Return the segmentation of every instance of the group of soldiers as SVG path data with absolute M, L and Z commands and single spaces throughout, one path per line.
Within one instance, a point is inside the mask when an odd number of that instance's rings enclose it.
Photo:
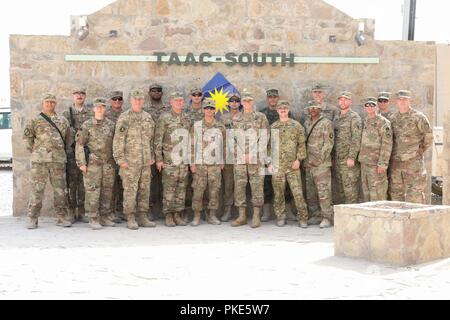
M 205 100 L 201 88 L 190 89 L 188 107 L 183 93 L 177 91 L 170 93 L 169 106 L 163 103 L 163 87 L 154 83 L 149 89 L 149 103 L 142 89 L 132 89 L 129 108 L 125 109 L 123 91 L 112 91 L 108 99 L 96 98 L 91 106 L 86 103 L 86 88 L 78 88 L 73 91 L 74 103 L 60 117 L 55 111 L 57 100 L 53 94 L 45 94 L 42 100 L 42 112 L 26 125 L 23 136 L 27 148 L 31 153 L 30 196 L 27 229 L 37 229 L 46 183 L 49 178 L 54 190 L 54 205 L 58 226 L 67 227 L 78 221 L 89 223 L 92 229 L 96 230 L 126 221 L 129 229 L 136 230 L 140 227 L 155 227 L 158 204 L 167 227 L 186 226 L 190 217 L 188 211 L 193 210 L 191 226 L 199 226 L 203 212 L 207 222 L 214 225 L 231 221 L 234 206 L 239 214 L 230 224 L 235 227 L 247 225 L 247 205 L 251 203 L 251 228 L 258 228 L 275 214 L 276 224 L 281 227 L 286 224 L 287 201 L 296 208 L 299 227 L 317 224 L 323 229 L 333 226 L 333 204 L 348 204 L 387 200 L 425 203 L 426 174 L 423 155 L 433 142 L 432 129 L 425 115 L 411 107 L 411 91 L 401 90 L 397 93 L 397 111 L 390 111 L 391 93 L 383 92 L 364 101 L 365 120 L 352 109 L 352 93 L 344 91 L 338 96 L 338 108 L 325 102 L 326 88 L 318 84 L 311 89 L 312 101 L 301 111 L 285 100 L 280 100 L 279 89 L 268 89 L 266 105 L 260 112 L 255 110 L 255 99 L 251 92 L 233 93 L 228 96 L 228 113 L 217 113 L 214 102 Z M 273 145 L 270 138 L 264 137 L 265 132 L 277 132 L 279 146 L 276 164 L 271 154 L 255 158 L 250 150 L 253 146 L 247 141 L 238 154 L 225 140 L 227 130 L 246 132 L 253 129 L 258 142 L 265 140 L 270 152 Z M 188 132 L 188 148 L 195 155 L 198 140 L 203 149 L 214 141 L 225 154 L 232 153 L 236 160 L 211 163 L 189 157 L 188 161 L 178 161 L 180 138 L 176 132 Z M 201 139 L 211 130 L 220 133 L 221 139 Z M 219 218 L 219 209 L 222 201 L 225 207 Z

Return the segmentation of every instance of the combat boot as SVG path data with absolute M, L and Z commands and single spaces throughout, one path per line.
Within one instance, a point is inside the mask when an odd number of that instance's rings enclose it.
M 320 224 L 322 220 L 319 216 L 315 215 L 313 216 L 307 221 L 308 225 L 318 225 Z
M 332 226 L 330 220 L 325 218 L 324 218 L 320 224 L 320 228 L 322 229 L 329 228 Z
M 222 223 L 223 222 L 227 222 L 231 219 L 232 211 L 232 206 L 226 206 L 225 208 L 225 212 L 221 218 Z
M 91 228 L 91 229 L 96 230 L 100 230 L 102 229 L 102 225 L 100 223 L 100 219 L 98 218 L 90 218 L 89 220 L 89 224 Z
M 261 225 L 261 208 L 259 207 L 254 207 L 253 210 L 252 224 L 251 227 L 254 228 L 259 228 Z
M 144 213 L 142 214 L 138 214 L 136 219 L 139 226 L 141 227 L 148 228 L 152 228 L 156 227 L 156 224 L 148 219 L 146 214 Z
M 109 216 L 104 216 L 106 217 L 100 217 L 100 225 L 104 227 L 115 227 L 116 225 L 110 218 Z
M 272 205 L 270 204 L 264 204 L 263 209 L 263 215 L 261 219 L 262 222 L 266 222 L 270 221 L 272 214 Z
M 127 228 L 131 230 L 138 230 L 139 228 L 139 226 L 136 221 L 135 218 L 134 214 L 131 214 L 127 215 Z
M 64 214 L 60 214 L 58 215 L 57 216 L 57 220 L 56 224 L 57 226 L 67 228 L 72 226 L 72 223 L 66 219 L 66 218 Z
M 303 229 L 307 229 L 308 227 L 308 222 L 303 220 L 299 220 L 299 227 Z
M 286 216 L 284 215 L 279 215 L 281 216 L 277 216 L 277 220 L 276 225 L 279 227 L 284 227 L 286 224 Z
M 125 216 L 123 212 L 118 212 L 117 214 L 118 218 L 125 222 L 128 221 L 127 217 Z
M 201 211 L 194 211 L 194 217 L 192 223 L 191 221 L 191 226 L 196 227 L 200 225 L 201 215 Z
M 85 215 L 85 208 L 83 207 L 78 207 L 77 211 L 78 217 L 78 221 L 85 223 L 90 223 L 90 219 Z
M 73 225 L 76 221 L 75 209 L 71 208 L 69 208 L 68 211 L 68 219 Z
M 120 224 L 122 221 L 122 219 L 117 216 L 119 215 L 112 213 L 108 216 L 108 219 L 117 224 Z
M 175 222 L 177 226 L 185 226 L 188 224 L 182 219 L 181 214 L 180 212 L 176 212 L 174 215 L 174 222 Z
M 173 215 L 175 214 L 171 213 L 167 213 L 165 219 L 165 223 L 167 227 L 176 227 L 176 225 L 174 221 L 174 217 Z
M 27 219 L 26 228 L 30 230 L 37 229 L 38 227 L 38 218 L 28 217 Z
M 215 225 L 219 225 L 221 224 L 220 220 L 216 217 L 216 214 L 217 210 L 209 210 L 209 213 L 207 215 L 207 222 L 210 224 Z
M 239 214 L 238 218 L 231 223 L 232 227 L 237 227 L 242 226 L 247 224 L 246 209 L 245 207 L 239 207 Z

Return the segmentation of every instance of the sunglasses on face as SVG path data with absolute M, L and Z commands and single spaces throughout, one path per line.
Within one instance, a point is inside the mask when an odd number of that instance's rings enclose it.
M 74 95 L 87 95 L 83 92 L 75 92 Z
M 201 93 L 196 93 L 191 95 L 194 97 L 201 97 L 204 95 Z
M 376 106 L 377 105 L 370 104 L 366 104 L 365 107 L 368 108 L 375 108 Z
M 115 97 L 111 99 L 111 100 L 115 102 L 119 101 L 123 101 L 123 98 L 121 97 Z
M 204 108 L 204 110 L 215 110 L 215 108 L 213 107 L 206 107 L 208 108 Z
M 156 93 L 161 93 L 162 91 L 162 89 L 152 89 L 151 92 Z
M 234 103 L 232 102 L 236 103 L 240 103 L 241 100 L 239 99 L 230 99 L 229 102 Z
M 387 103 L 390 101 L 388 100 L 382 99 L 378 99 L 378 102 L 381 103 Z

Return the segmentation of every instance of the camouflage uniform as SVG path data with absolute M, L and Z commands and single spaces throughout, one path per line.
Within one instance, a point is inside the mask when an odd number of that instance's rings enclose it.
M 359 196 L 360 166 L 357 160 L 361 144 L 362 124 L 361 118 L 357 113 L 350 109 L 345 115 L 341 113 L 335 121 L 334 125 L 335 129 L 335 134 L 334 157 L 335 163 L 336 185 L 337 189 L 336 191 L 338 203 L 353 204 L 357 203 Z M 355 166 L 351 168 L 347 165 L 347 159 L 351 159 L 355 161 Z
M 114 123 L 108 119 L 99 120 L 92 118 L 84 123 L 78 132 L 76 138 L 76 159 L 78 167 L 85 166 L 89 167 L 84 175 L 84 183 L 86 192 L 85 199 L 85 203 L 86 215 L 90 218 L 108 218 L 112 212 L 111 208 L 116 165 L 113 156 L 113 151 Z M 89 151 L 89 158 L 87 163 L 85 154 L 85 146 Z
M 331 155 L 334 143 L 334 137 L 333 126 L 331 122 L 328 118 L 322 116 L 314 123 L 308 115 L 304 124 L 307 137 L 310 136 L 306 143 L 307 157 L 304 164 L 306 179 L 306 198 L 308 209 L 310 215 L 317 214 L 319 208 L 324 218 L 332 220 L 333 216 L 332 201 L 331 174 Z
M 124 214 L 129 219 L 137 214 L 139 219 L 143 219 L 149 211 L 150 184 L 151 182 L 151 167 L 150 162 L 154 159 L 153 144 L 155 124 L 150 114 L 143 112 L 138 113 L 128 110 L 121 115 L 117 121 L 115 135 L 113 145 L 113 152 L 116 163 L 120 166 L 128 162 L 129 168 L 125 169 L 121 167 L 119 172 L 124 188 Z M 141 93 L 138 89 L 135 93 L 137 97 Z
M 56 115 L 49 117 L 57 126 L 64 138 L 64 142 L 58 131 L 47 122 L 42 116 L 38 115 L 28 122 L 24 130 L 23 139 L 27 150 L 31 152 L 31 158 L 30 197 L 28 209 L 28 218 L 37 219 L 40 215 L 45 188 L 48 179 L 50 179 L 54 194 L 54 207 L 58 218 L 64 220 L 67 213 L 67 206 L 66 164 L 68 156 L 73 157 L 71 145 L 73 142 L 73 136 L 68 122 L 64 117 Z M 44 100 L 51 100 L 56 101 L 56 97 L 49 94 L 44 96 Z
M 83 175 L 76 163 L 74 156 L 68 158 L 68 170 L 69 204 L 69 208 L 72 210 L 78 208 L 78 215 L 84 215 L 84 209 L 85 193 L 83 179 Z M 92 109 L 85 104 L 79 112 L 74 106 L 69 107 L 69 110 L 63 111 L 63 116 L 68 120 L 73 131 L 74 137 L 85 121 L 86 122 L 94 116 Z M 71 146 L 73 150 L 72 154 L 75 155 L 75 145 Z M 70 109 L 73 113 L 71 115 Z
M 303 191 L 301 179 L 301 170 L 294 171 L 292 168 L 293 163 L 297 160 L 301 162 L 306 158 L 306 154 L 304 130 L 300 123 L 294 120 L 290 119 L 286 122 L 276 121 L 271 127 L 272 132 L 278 129 L 279 139 L 279 167 L 275 168 L 275 172 L 272 177 L 272 182 L 275 196 L 274 199 L 274 207 L 277 218 L 285 218 L 285 198 L 286 182 L 288 183 L 292 192 L 298 212 L 298 217 L 299 221 L 308 221 L 308 216 L 307 209 L 303 195 Z
M 387 119 L 380 115 L 377 115 L 373 118 L 367 118 L 364 122 L 361 144 L 361 149 L 357 160 L 361 163 L 361 171 L 362 189 L 364 202 L 385 201 L 387 198 L 388 182 L 387 171 L 380 175 L 377 171 L 378 167 L 387 170 L 392 149 L 392 133 L 390 123 Z
M 172 158 L 172 153 L 175 147 L 178 145 L 179 141 L 172 141 L 171 134 L 180 129 L 189 135 L 190 123 L 189 119 L 182 113 L 178 115 L 172 111 L 170 113 L 166 113 L 161 116 L 156 126 L 154 148 L 155 150 L 156 162 L 164 162 L 164 168 L 162 172 L 163 200 L 163 213 L 166 217 L 167 214 L 182 213 L 185 208 L 186 189 L 187 185 L 188 163 L 176 164 Z
M 427 179 L 427 174 L 424 165 L 424 159 L 423 155 L 427 149 L 431 146 L 433 139 L 432 129 L 427 117 L 422 113 L 412 108 L 407 112 L 402 114 L 398 112 L 393 115 L 391 124 L 393 132 L 394 140 L 391 162 L 391 171 L 390 188 L 392 201 L 403 201 L 415 203 L 425 203 L 425 191 Z

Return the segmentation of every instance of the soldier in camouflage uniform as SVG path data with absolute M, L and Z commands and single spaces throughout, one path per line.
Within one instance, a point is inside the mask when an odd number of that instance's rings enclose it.
M 321 104 L 322 108 L 322 113 L 321 111 L 322 116 L 327 118 L 332 122 L 338 117 L 339 113 L 339 109 L 336 107 L 325 102 L 326 92 L 327 87 L 321 84 L 316 84 L 312 87 L 311 92 L 311 94 L 313 98 L 313 102 L 314 101 L 320 104 Z M 308 117 L 307 113 L 305 117 Z
M 378 95 L 378 99 L 377 104 L 379 112 L 381 115 L 390 121 L 392 116 L 395 113 L 390 110 L 390 104 L 389 106 L 390 98 L 390 93 L 388 92 L 380 92 Z
M 26 126 L 24 130 L 23 137 L 27 150 L 31 152 L 31 160 L 30 195 L 28 216 L 26 225 L 28 229 L 37 229 L 46 183 L 49 178 L 54 194 L 54 206 L 56 213 L 58 226 L 69 227 L 73 224 L 67 218 L 67 210 L 68 206 L 67 199 L 66 166 L 68 156 L 72 156 L 73 149 L 70 147 L 73 142 L 73 138 L 68 121 L 63 117 L 55 114 L 56 98 L 53 94 L 45 94 L 42 100 L 42 113 L 31 120 Z M 44 117 L 48 117 L 56 126 L 58 130 L 51 125 Z
M 368 98 L 365 104 L 365 110 L 367 114 L 366 120 L 364 121 L 360 152 L 357 160 L 361 163 L 361 174 L 363 198 L 364 202 L 384 201 L 387 200 L 388 183 L 387 170 L 392 150 L 392 133 L 390 123 L 385 117 L 377 114 L 377 98 Z
M 79 130 L 76 137 L 76 158 L 77 164 L 83 173 L 86 193 L 85 196 L 85 207 L 91 228 L 98 231 L 102 226 L 111 227 L 115 226 L 114 222 L 110 219 L 112 212 L 111 207 L 116 165 L 113 156 L 113 142 L 115 123 L 105 117 L 106 111 L 106 100 L 102 98 L 96 98 L 93 103 L 94 117 L 86 121 Z
M 223 171 L 224 199 L 225 211 L 220 221 L 227 222 L 231 219 L 232 215 L 232 208 L 234 204 L 234 166 L 231 160 L 229 164 L 228 160 Z M 221 116 L 221 120 L 225 127 L 227 131 L 232 130 L 233 122 L 240 117 L 241 113 L 241 102 L 240 97 L 238 93 L 232 93 L 228 101 L 230 112 L 225 113 Z M 227 144 L 227 155 L 233 155 L 232 143 L 229 149 Z M 223 139 L 226 139 L 225 135 Z
M 120 179 L 119 171 L 120 167 L 116 164 L 115 173 L 115 178 L 113 191 L 112 206 L 112 213 L 111 218 L 114 222 L 119 223 L 124 219 L 126 222 L 126 218 L 123 214 L 123 191 L 124 193 L 121 177 Z M 110 93 L 109 100 L 110 105 L 108 108 L 106 113 L 106 117 L 113 122 L 115 126 L 120 115 L 124 112 L 123 105 L 123 91 L 113 91 Z
M 139 89 L 134 89 L 131 94 L 131 109 L 123 113 L 119 118 L 116 125 L 115 135 L 113 143 L 113 153 L 115 161 L 120 167 L 119 173 L 121 177 L 124 189 L 124 214 L 127 218 L 127 227 L 132 230 L 136 230 L 140 227 L 156 227 L 155 223 L 148 220 L 151 175 L 151 167 L 155 162 L 154 157 L 153 144 L 155 125 L 151 115 L 143 111 L 145 98 L 144 91 Z
M 69 213 L 72 217 L 72 222 L 78 221 L 89 222 L 89 220 L 85 215 L 85 210 L 84 206 L 85 194 L 83 176 L 76 163 L 74 156 L 68 158 L 68 178 L 69 192 Z M 78 88 L 73 91 L 74 104 L 68 108 L 70 109 L 63 112 L 63 116 L 68 120 L 73 131 L 74 137 L 85 121 L 90 120 L 93 116 L 93 112 L 91 107 L 86 105 L 86 88 Z M 75 155 L 75 145 L 74 143 L 72 155 Z
M 225 143 L 226 134 L 224 124 L 215 120 L 215 111 L 216 107 L 213 102 L 206 102 L 203 107 L 204 111 L 204 119 L 199 121 L 195 122 L 191 129 L 192 154 L 193 160 L 191 165 L 191 169 L 193 176 L 193 186 L 195 186 L 193 194 L 192 206 L 194 211 L 194 218 L 192 222 L 192 226 L 197 226 L 200 224 L 201 212 L 203 209 L 203 203 L 205 191 L 209 190 L 208 212 L 206 215 L 208 224 L 220 225 L 221 221 L 217 219 L 217 212 L 219 207 L 222 171 L 224 169 Z M 205 150 L 213 150 L 214 154 L 208 152 Z
M 424 164 L 424 154 L 431 146 L 433 139 L 433 132 L 427 117 L 422 113 L 416 110 L 411 107 L 411 92 L 407 90 L 402 90 L 397 93 L 398 101 L 398 111 L 392 116 L 391 121 L 394 139 L 391 161 L 391 166 L 390 189 L 392 201 L 402 201 L 425 204 L 425 190 L 427 183 L 427 173 Z
M 268 121 L 264 114 L 254 111 L 254 99 L 251 93 L 244 91 L 242 94 L 242 103 L 244 108 L 243 112 L 237 120 L 233 121 L 234 137 L 237 144 L 237 155 L 235 158 L 236 164 L 234 168 L 235 188 L 235 204 L 239 209 L 239 217 L 231 223 L 233 227 L 237 227 L 247 224 L 246 209 L 246 189 L 247 183 L 250 183 L 252 196 L 253 210 L 252 228 L 258 228 L 261 224 L 261 209 L 264 203 L 264 174 L 261 170 L 261 165 L 268 165 L 268 159 L 261 159 L 257 156 L 252 155 L 252 149 L 256 147 L 260 144 L 260 140 L 265 138 L 262 134 L 261 129 L 268 131 L 269 127 Z M 250 139 L 245 139 L 245 145 L 242 146 L 238 141 L 239 137 L 244 137 L 252 132 L 247 130 L 255 130 L 257 140 L 253 143 L 248 141 Z M 241 156 L 245 159 L 240 158 Z
M 343 91 L 339 97 L 339 104 L 341 111 L 334 123 L 335 133 L 334 158 L 335 164 L 336 185 L 337 203 L 350 204 L 355 204 L 358 202 L 360 186 L 360 165 L 357 160 L 361 144 L 362 126 L 362 121 L 360 116 L 351 109 L 352 101 L 352 93 Z
M 189 139 L 190 121 L 183 113 L 185 102 L 183 93 L 179 92 L 172 92 L 170 102 L 172 111 L 161 116 L 156 126 L 154 147 L 155 149 L 156 163 L 158 171 L 162 172 L 163 198 L 163 213 L 165 217 L 167 227 L 184 226 L 188 225 L 181 216 L 185 209 L 185 204 L 187 181 L 189 158 L 190 148 Z M 181 155 L 177 152 L 180 146 L 185 148 L 185 153 Z
M 272 138 L 276 130 L 279 137 L 279 146 L 278 155 L 279 161 L 278 165 L 271 165 L 268 170 L 273 172 L 272 182 L 274 191 L 274 202 L 275 212 L 277 219 L 277 224 L 280 228 L 286 224 L 285 199 L 286 181 L 289 185 L 298 211 L 298 218 L 299 226 L 303 228 L 307 228 L 308 214 L 303 194 L 300 166 L 302 161 L 306 158 L 306 153 L 304 129 L 300 123 L 292 119 L 289 119 L 289 109 L 290 105 L 288 101 L 280 100 L 277 105 L 277 109 L 280 116 L 280 120 L 271 125 Z
M 332 199 L 331 174 L 331 155 L 334 143 L 334 134 L 332 122 L 327 118 L 321 115 L 322 104 L 312 101 L 309 105 L 307 109 L 310 115 L 305 120 L 306 141 L 305 143 L 307 151 L 307 157 L 304 162 L 306 181 L 306 199 L 309 215 L 319 215 L 318 211 L 320 210 L 322 218 L 320 225 L 321 229 L 331 227 L 333 218 Z

